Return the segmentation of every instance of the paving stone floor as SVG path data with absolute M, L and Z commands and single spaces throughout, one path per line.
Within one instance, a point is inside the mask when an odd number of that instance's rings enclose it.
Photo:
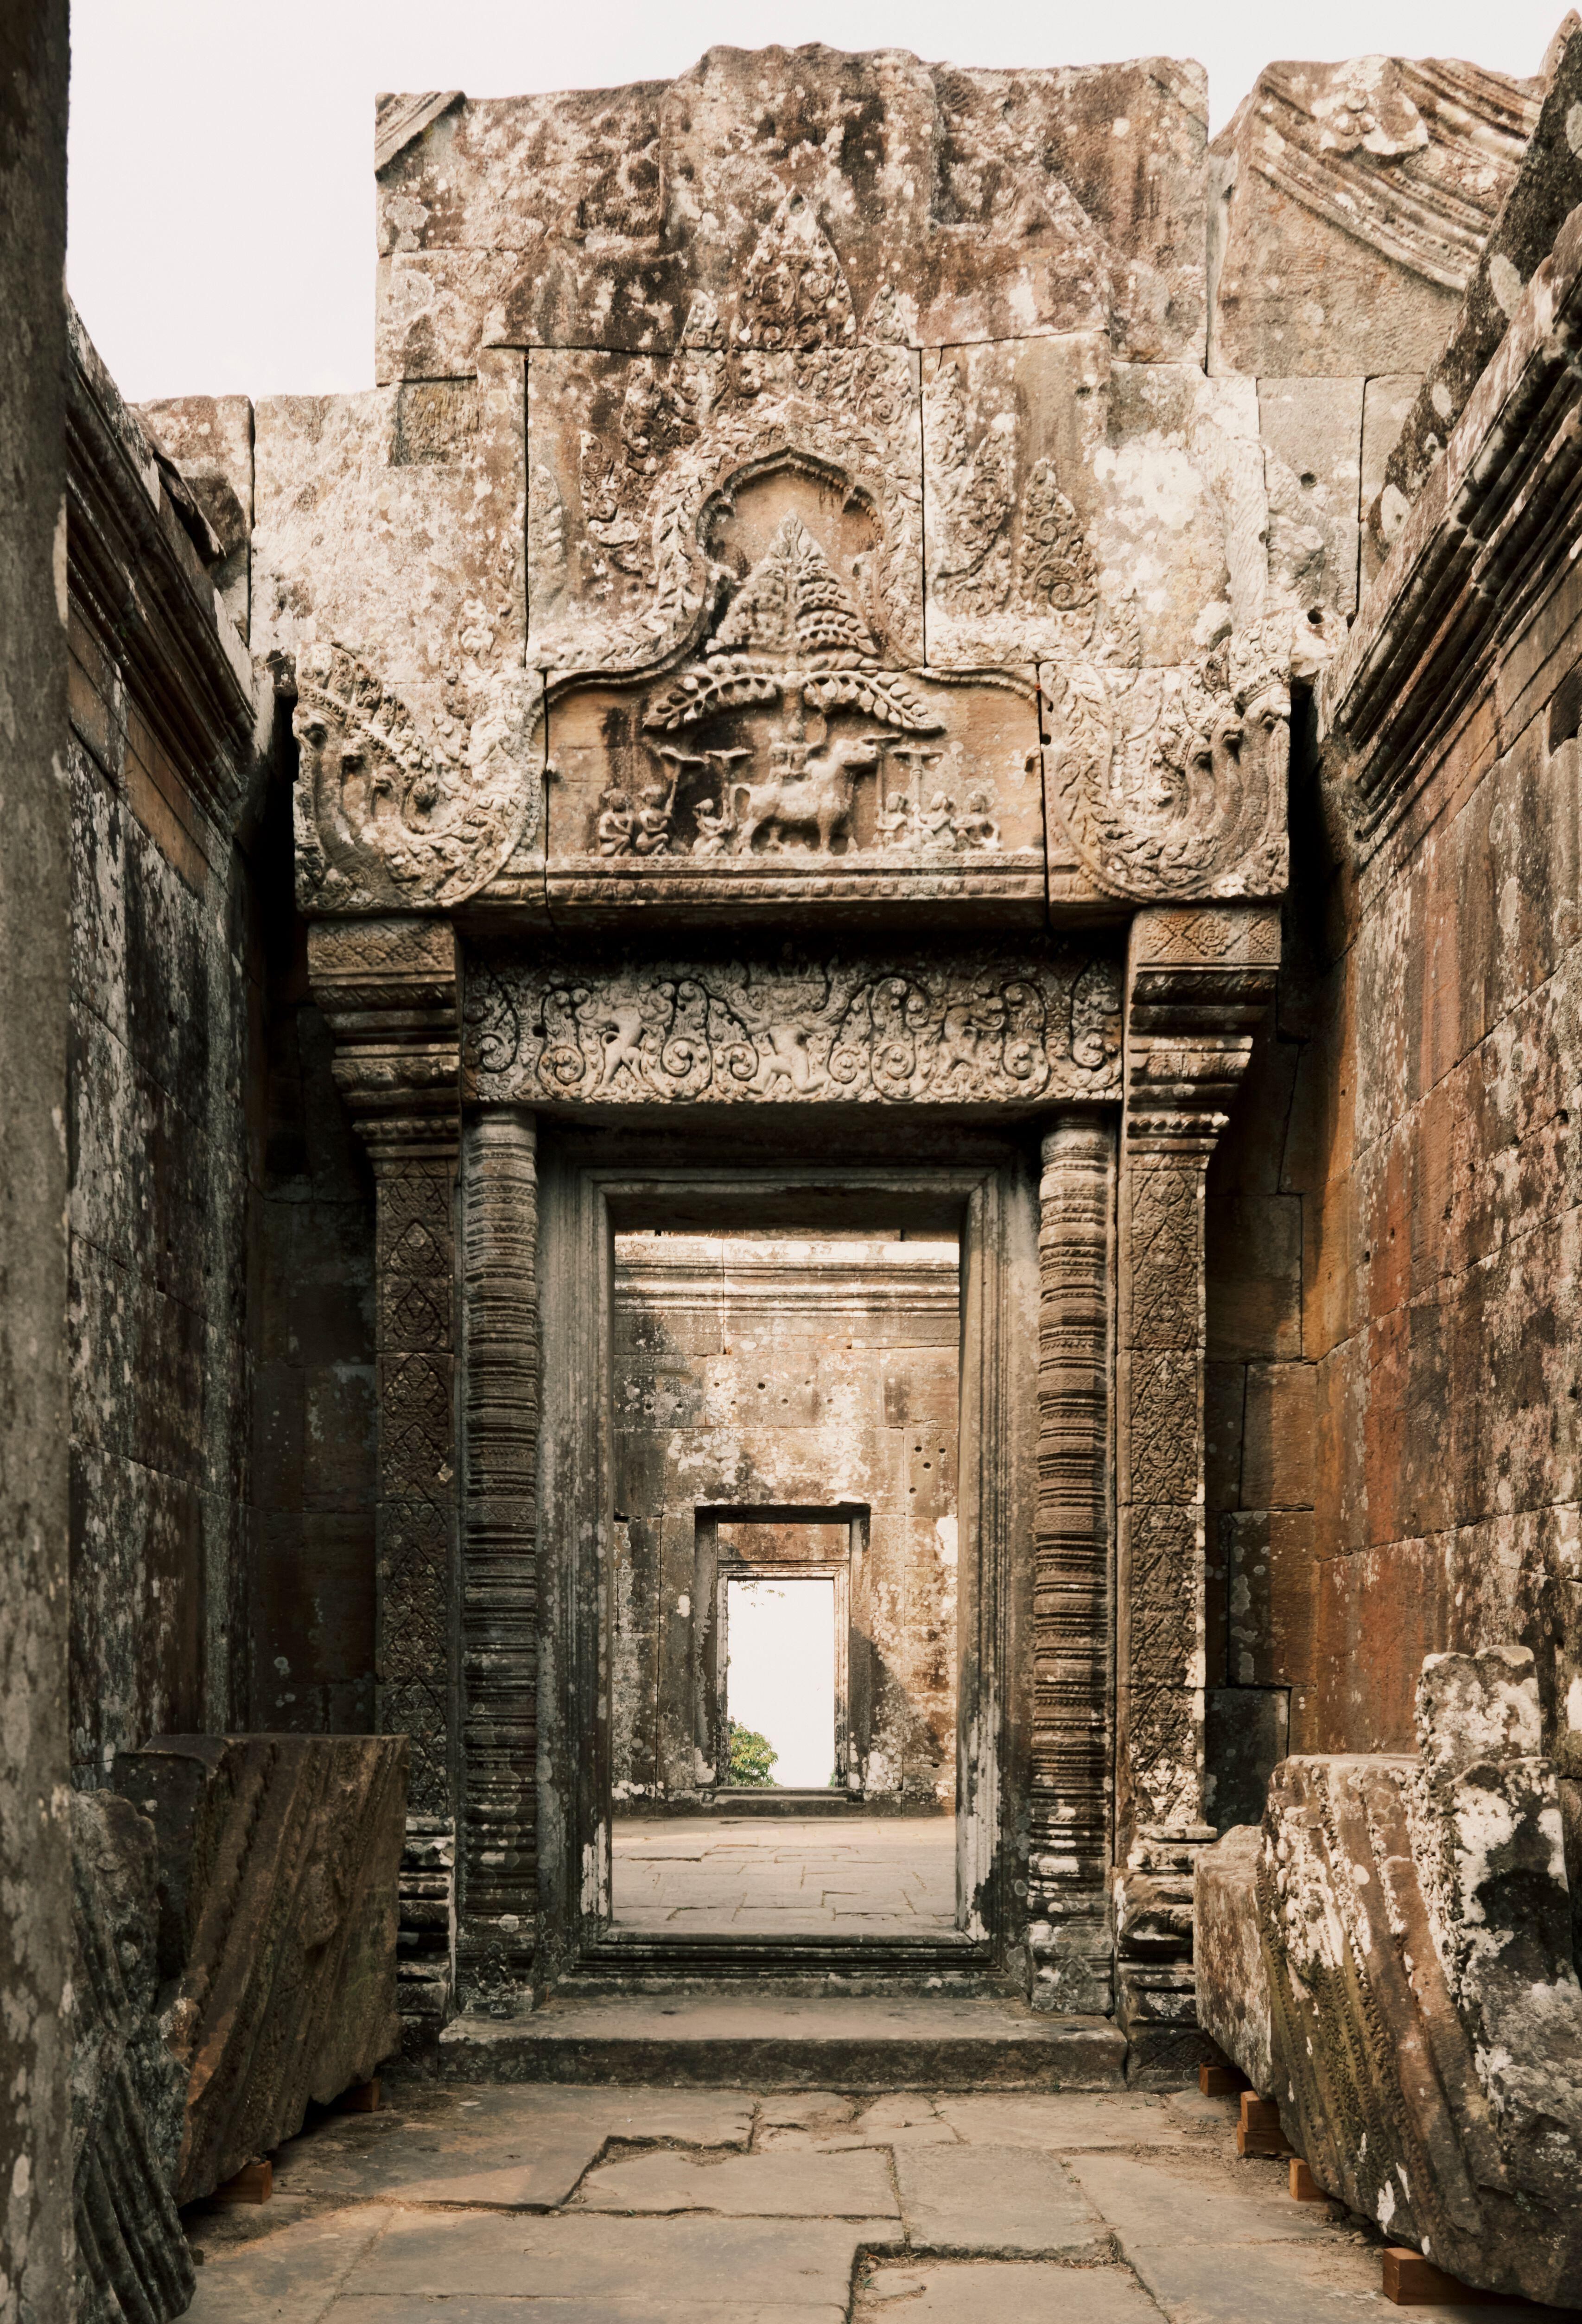
M 956 1919 L 955 1822 L 951 1817 L 761 1817 L 721 1815 L 618 1821 L 613 1831 L 613 1918 L 623 1929 L 763 1935 L 850 1933 L 920 1935 L 954 1927 Z
M 1383 2324 L 1379 2238 L 1329 2205 L 1291 2202 L 1283 2164 L 1235 2160 L 1233 2102 L 1134 2093 L 844 2097 L 833 2093 L 390 2084 L 379 2115 L 327 2116 L 277 2154 L 274 2200 L 254 2209 L 192 2207 L 188 2233 L 204 2257 L 190 2324 Z M 1561 2311 L 1510 2304 L 1510 2324 L 1554 2324 Z M 1415 2310 L 1425 2320 L 1482 2314 L 1469 2306 Z

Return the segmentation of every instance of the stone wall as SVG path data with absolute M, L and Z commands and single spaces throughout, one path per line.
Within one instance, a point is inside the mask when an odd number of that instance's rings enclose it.
M 707 1609 L 694 1604 L 696 1510 L 701 1506 L 807 1508 L 856 1504 L 869 1512 L 860 1583 L 852 1592 L 853 1648 L 868 1650 L 866 1748 L 860 1771 L 874 1801 L 946 1809 L 955 1803 L 956 1474 L 958 1325 L 958 1252 L 954 1241 L 622 1233 L 616 1240 L 615 1381 L 617 1499 L 615 1660 L 615 1803 L 696 1794 L 693 1631 Z
M 254 677 L 245 643 L 211 579 L 217 544 L 178 475 L 119 395 L 74 317 L 68 382 L 69 729 L 62 753 L 73 824 L 69 1098 L 71 1525 L 71 1746 L 75 1780 L 85 1786 L 105 1782 L 114 1753 L 162 1729 L 235 1724 L 243 1698 L 249 1373 L 247 1213 L 255 1165 L 246 1098 L 259 999 L 253 886 L 240 844 L 256 757 Z
M 1574 213 L 1527 291 L 1411 514 L 1324 694 L 1326 845 L 1306 870 L 1322 909 L 1312 1028 L 1297 1075 L 1292 1117 L 1292 1180 L 1305 1189 L 1305 1350 L 1318 1368 L 1313 1737 L 1328 1750 L 1400 1750 L 1411 1745 L 1413 1692 L 1425 1654 L 1522 1642 L 1535 1656 L 1545 1748 L 1568 1765 L 1582 1711 L 1582 1622 L 1578 1605 L 1575 1248 L 1577 1222 L 1574 1124 L 1582 1061 L 1574 995 L 1579 963 L 1577 805 L 1582 593 L 1573 559 L 1575 376 L 1566 368 L 1579 324 L 1577 221 Z M 1448 576 L 1459 576 L 1455 625 L 1439 616 Z
M 5 1480 L 5 1536 L 0 1561 L 0 1693 L 5 1704 L 5 1746 L 0 1763 L 0 2313 L 8 2324 L 44 2324 L 71 2315 L 71 2144 L 67 1997 L 72 1980 L 66 1677 L 68 1481 L 64 1111 L 67 1092 L 69 825 L 62 764 L 65 696 L 62 551 L 65 332 L 60 294 L 65 254 L 68 33 L 66 0 L 25 0 L 7 12 L 0 54 L 0 284 L 7 321 L 0 338 L 0 466 L 7 481 L 0 548 L 0 682 L 5 845 L 0 853 L 0 954 L 5 979 L 0 1018 L 0 1076 L 5 1093 L 5 1167 L 0 1177 L 0 1467 Z

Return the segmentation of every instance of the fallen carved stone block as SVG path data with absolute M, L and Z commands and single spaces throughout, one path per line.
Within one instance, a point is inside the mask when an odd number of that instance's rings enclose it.
M 328 2103 L 351 2084 L 368 2080 L 399 2044 L 395 1989 L 397 1882 L 404 1831 L 408 1744 L 403 1737 L 278 1736 L 162 1738 L 116 1760 L 117 1787 L 153 1820 L 158 1841 L 160 2005 L 169 2046 L 190 2079 L 173 2192 L 181 2204 L 205 2195 L 300 2129 L 310 2102 Z
M 1216 1845 L 1198 1853 L 1195 1865 L 1193 1932 L 1197 2012 L 1199 2024 L 1246 2078 L 1255 2092 L 1269 2093 L 1274 2085 L 1269 1988 L 1259 1930 L 1256 1883 L 1263 1835 L 1259 1825 L 1233 1827 Z
M 1576 1974 L 1558 1784 L 1541 1747 L 1533 1656 L 1522 1646 L 1428 1657 L 1418 1689 L 1418 1756 L 1291 1757 L 1275 1771 L 1253 1884 L 1251 1839 L 1240 1831 L 1207 1854 L 1199 1873 L 1198 2006 L 1214 2037 L 1278 2103 L 1286 2131 L 1324 2187 L 1466 2284 L 1565 2305 L 1582 2297 L 1582 1989 Z M 1268 1981 L 1271 2061 L 1256 2058 L 1259 1964 Z
M 171 2190 L 182 2131 L 185 2076 L 165 2045 L 157 2016 L 155 1837 L 152 1824 L 125 1800 L 110 1794 L 75 1794 L 71 1802 L 75 1938 L 77 1960 L 71 2096 L 79 2324 L 162 2324 L 186 2311 L 195 2292 L 193 2266 Z

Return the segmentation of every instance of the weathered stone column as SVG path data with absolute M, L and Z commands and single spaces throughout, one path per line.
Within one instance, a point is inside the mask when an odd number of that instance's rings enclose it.
M 1272 992 L 1281 948 L 1277 910 L 1233 906 L 1143 909 L 1133 921 L 1129 942 L 1120 1193 L 1117 1476 L 1116 1924 L 1118 2007 L 1132 2039 L 1133 2068 L 1176 2070 L 1198 2051 L 1190 1965 L 1192 1854 L 1214 1831 L 1203 1821 L 1205 1174 L 1251 1052 L 1253 1033 Z
M 529 1999 L 537 1916 L 536 1778 L 536 1503 L 540 1364 L 537 1280 L 537 1181 L 535 1117 L 523 1108 L 504 1107 L 483 1113 L 466 1127 L 463 1149 L 465 1489 L 463 1506 L 461 1610 L 462 1734 L 458 1944 L 458 1987 L 463 2005 L 505 2014 Z
M 412 918 L 317 923 L 309 934 L 311 988 L 336 1038 L 335 1076 L 373 1162 L 377 1204 L 375 1302 L 377 1433 L 375 1703 L 380 1731 L 406 1733 L 411 1744 L 407 1851 L 402 1876 L 401 2003 L 403 2017 L 430 2025 L 449 2014 L 452 1978 L 452 1866 L 456 1815 L 454 1685 L 458 1482 L 455 1187 L 459 1134 L 457 945 L 449 921 Z
M 1036 2006 L 1059 2011 L 1107 2013 L 1113 1990 L 1107 1888 L 1111 1816 L 1109 1727 L 1112 1480 L 1111 1380 L 1113 1339 L 1115 1134 L 1111 1119 L 1075 1111 L 1058 1116 L 1042 1138 L 1041 1184 L 1038 1477 L 1034 1549 L 1034 1711 L 1029 1909 Z

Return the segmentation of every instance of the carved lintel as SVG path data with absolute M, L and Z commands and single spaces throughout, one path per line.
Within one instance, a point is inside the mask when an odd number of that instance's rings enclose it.
M 1272 996 L 1280 956 L 1279 915 L 1270 908 L 1144 911 L 1133 924 L 1128 961 L 1122 1164 L 1119 1208 L 1117 1764 L 1117 1946 L 1123 1960 L 1154 1965 L 1132 1999 L 1150 2015 L 1190 2023 L 1189 1983 L 1162 1974 L 1190 1953 L 1191 1851 L 1213 1834 L 1203 1820 L 1205 1173 L 1250 1055 L 1254 1031 Z
M 461 1626 L 461 1827 L 458 1854 L 458 1972 L 463 2006 L 506 2015 L 520 2006 L 532 1975 L 537 1917 L 537 1630 L 536 1512 L 540 1359 L 537 1275 L 537 1175 L 535 1117 L 519 1107 L 498 1107 L 468 1122 L 463 1146 L 465 1483 L 462 1518 Z
M 455 1591 L 458 1459 L 455 1410 L 458 1339 L 456 1289 L 455 1177 L 459 1136 L 458 951 L 449 923 L 415 918 L 319 923 L 309 930 L 310 986 L 335 1038 L 334 1074 L 374 1165 L 376 1200 L 375 1316 L 377 1432 L 375 1637 L 376 1720 L 381 1731 L 405 1733 L 411 1743 L 409 1804 L 432 1862 L 424 1896 L 410 1908 L 403 1885 L 403 2013 L 433 2015 L 431 1991 L 409 2010 L 412 1982 L 449 1989 L 451 1916 L 446 1832 L 456 1818 L 451 1624 Z
M 1056 1118 L 1042 1138 L 1040 1220 L 1039 1428 L 1033 1586 L 1034 1658 L 1033 1754 L 1029 1906 L 1036 2006 L 1085 2013 L 1106 2013 L 1111 2003 L 1111 1946 L 1106 1885 L 1110 1847 L 1109 1688 L 1111 1489 L 1111 1362 L 1115 1144 L 1113 1118 L 1073 1110 Z
M 940 952 L 737 961 L 576 956 L 469 971 L 466 1010 L 466 1089 L 480 1102 L 625 1107 L 659 1102 L 1035 1106 L 1041 1102 L 1113 1100 L 1119 1082 L 1119 965 L 1109 950 L 1001 948 L 953 957 Z

